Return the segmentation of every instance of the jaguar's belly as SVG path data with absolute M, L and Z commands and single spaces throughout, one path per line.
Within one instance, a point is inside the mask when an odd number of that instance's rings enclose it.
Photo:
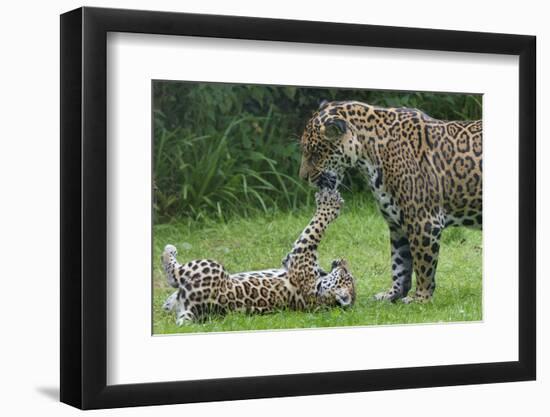
M 476 228 L 482 228 L 482 211 L 477 208 L 467 208 L 450 213 L 444 214 L 445 211 L 442 209 L 437 219 L 437 224 L 442 224 L 446 227 L 455 226 L 462 226 Z M 389 193 L 381 189 L 377 190 L 372 188 L 373 195 L 377 203 L 380 211 L 386 221 L 391 224 L 398 225 L 402 225 L 403 221 L 402 209 L 396 202 L 395 198 Z
M 443 206 L 443 212 L 445 215 L 445 226 L 462 226 L 478 228 L 482 228 L 482 214 L 483 208 L 481 190 L 480 188 L 479 192 L 473 192 L 467 195 L 461 193 L 458 198 L 448 199 Z
M 287 273 L 285 269 L 265 269 L 267 270 L 262 270 L 243 272 L 231 274 L 231 278 L 245 279 L 248 278 L 278 278 L 283 276 Z
M 482 228 L 482 213 L 477 211 L 468 211 L 461 213 L 449 214 L 445 216 L 445 227 L 456 226 L 463 226 L 475 228 Z

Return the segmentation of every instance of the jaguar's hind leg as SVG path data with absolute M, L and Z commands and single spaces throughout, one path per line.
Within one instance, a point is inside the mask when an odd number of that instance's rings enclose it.
M 176 326 L 181 326 L 185 324 L 189 324 L 195 321 L 195 317 L 194 313 L 190 310 L 187 310 L 182 308 L 183 309 L 178 309 L 176 316 L 177 317 L 176 322 Z
M 161 262 L 166 275 L 167 281 L 170 286 L 174 288 L 177 288 L 179 284 L 178 281 L 178 269 L 180 266 L 176 259 L 177 251 L 176 247 L 169 244 L 165 246 L 165 247 L 163 252 L 161 256 Z
M 196 317 L 193 311 L 194 309 L 195 303 L 190 302 L 185 296 L 185 290 L 181 289 L 176 292 L 176 299 L 174 305 L 176 313 L 176 325 L 181 326 L 192 322 L 196 320 Z
M 441 228 L 438 223 L 427 221 L 419 227 L 424 233 L 419 236 L 414 236 L 411 240 L 411 252 L 413 256 L 414 271 L 416 276 L 416 289 L 413 296 L 403 298 L 403 303 L 409 303 L 413 301 L 425 303 L 431 300 L 436 286 L 435 278 L 440 246 Z
M 162 307 L 164 311 L 168 312 L 172 311 L 175 307 L 176 303 L 177 303 L 178 291 L 176 291 L 170 295 L 165 301 Z

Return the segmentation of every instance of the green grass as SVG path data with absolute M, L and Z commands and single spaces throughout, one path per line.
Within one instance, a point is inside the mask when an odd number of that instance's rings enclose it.
M 205 220 L 199 223 L 186 222 L 154 226 L 153 303 L 153 334 L 240 331 L 278 329 L 354 326 L 396 324 L 477 321 L 482 319 L 482 232 L 463 228 L 451 228 L 444 231 L 437 273 L 437 287 L 433 301 L 426 304 L 406 304 L 374 301 L 372 295 L 389 288 L 391 280 L 389 239 L 388 228 L 372 201 L 362 198 L 347 199 L 341 215 L 330 227 L 319 249 L 321 265 L 328 270 L 332 258 L 344 257 L 348 260 L 357 283 L 357 298 L 354 306 L 346 310 L 335 308 L 312 312 L 298 312 L 285 310 L 263 315 L 249 315 L 236 313 L 210 318 L 203 323 L 177 327 L 174 313 L 165 313 L 161 307 L 166 297 L 174 291 L 166 282 L 159 260 L 162 249 L 168 242 L 178 247 L 178 260 L 183 263 L 195 258 L 211 258 L 223 263 L 230 273 L 242 271 L 278 267 L 295 239 L 308 222 L 314 210 L 310 207 L 289 213 L 276 213 L 247 218 L 236 218 L 222 222 Z

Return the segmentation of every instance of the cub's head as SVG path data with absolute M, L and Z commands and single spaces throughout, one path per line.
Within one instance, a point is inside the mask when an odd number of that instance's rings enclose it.
M 323 101 L 319 109 L 308 122 L 302 135 L 301 140 L 302 157 L 300 171 L 300 177 L 314 185 L 327 187 L 329 184 L 336 188 L 342 180 L 345 170 L 355 165 L 361 148 L 357 139 L 356 128 L 348 121 L 355 113 L 356 104 L 349 102 L 329 102 Z M 327 180 L 332 182 L 326 184 Z
M 317 283 L 317 294 L 323 305 L 338 305 L 342 307 L 348 307 L 354 304 L 356 296 L 355 281 L 349 269 L 347 262 L 343 259 L 332 261 L 332 269 L 330 273 L 320 278 Z

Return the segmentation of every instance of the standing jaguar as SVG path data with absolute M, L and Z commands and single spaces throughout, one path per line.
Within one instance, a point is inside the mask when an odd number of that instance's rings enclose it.
M 294 244 L 293 248 L 283 261 L 283 268 L 238 273 L 230 275 L 222 265 L 210 260 L 193 260 L 181 266 L 176 259 L 176 248 L 172 245 L 166 245 L 161 259 L 169 284 L 178 290 L 168 297 L 164 305 L 166 312 L 176 308 L 177 325 L 196 320 L 210 312 L 224 313 L 228 311 L 241 311 L 249 313 L 263 313 L 282 308 L 301 310 L 311 309 L 323 305 L 330 306 L 339 305 L 345 307 L 353 304 L 355 300 L 355 284 L 354 279 L 345 260 L 333 260 L 331 273 L 324 272 L 320 267 L 318 261 L 317 248 L 327 227 L 338 215 L 343 202 L 337 190 L 323 190 L 316 194 L 317 209 L 314 216 Z
M 448 226 L 468 226 L 482 228 L 482 121 L 443 121 L 432 118 L 420 110 L 407 108 L 383 108 L 356 101 L 323 102 L 308 122 L 301 138 L 302 156 L 300 176 L 313 184 L 325 186 L 336 187 L 341 183 L 345 170 L 355 167 L 365 176 L 381 212 L 389 226 L 391 247 L 392 285 L 390 289 L 375 296 L 378 300 L 429 301 L 435 290 L 435 280 L 442 230 Z M 408 296 L 413 269 L 416 277 L 416 291 L 412 297 Z

